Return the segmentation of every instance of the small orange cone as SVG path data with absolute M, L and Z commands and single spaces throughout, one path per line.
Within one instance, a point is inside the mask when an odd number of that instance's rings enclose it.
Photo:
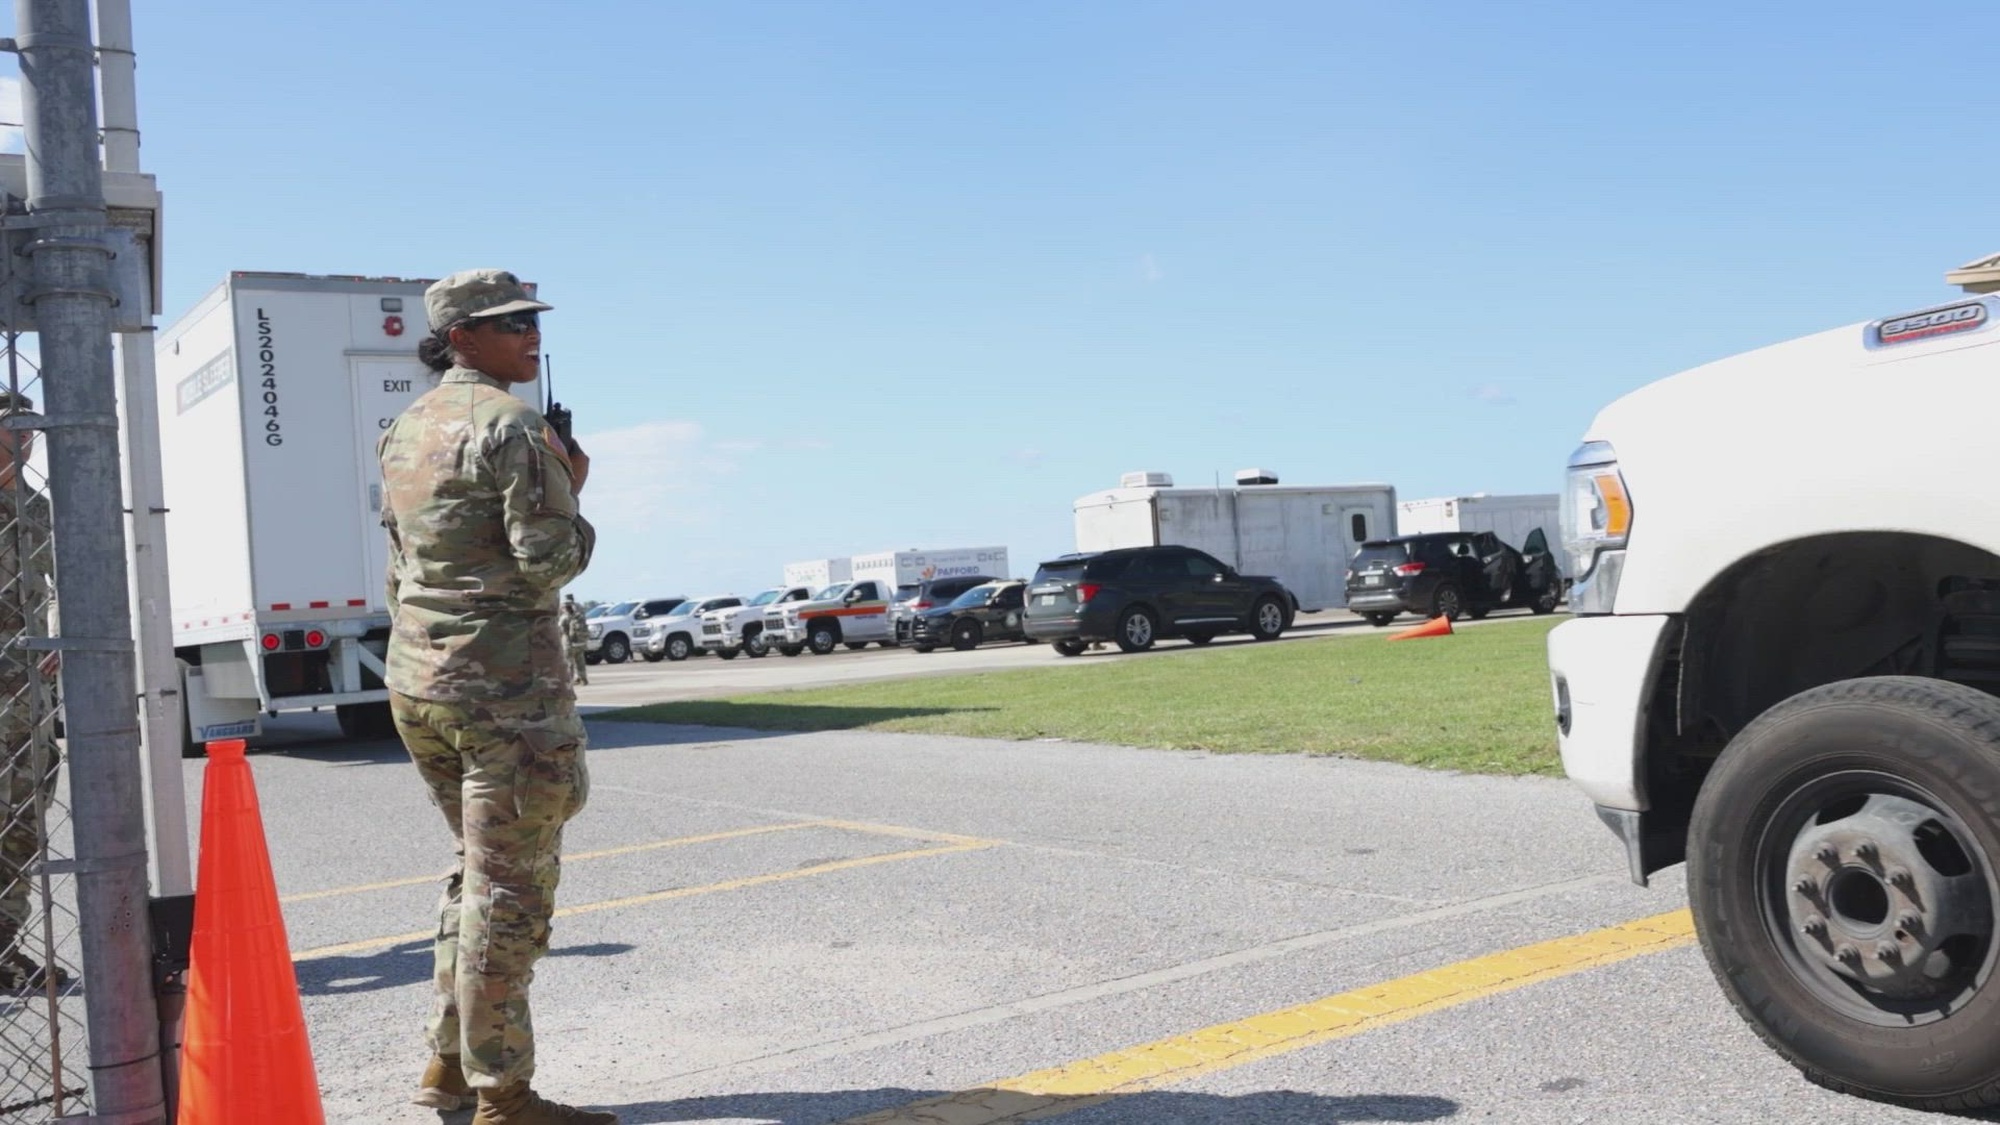
M 1452 635 L 1454 631 L 1450 618 L 1440 615 L 1430 619 L 1424 623 L 1392 634 L 1387 639 L 1392 641 L 1430 637 Z
M 248 1125 L 253 1122 L 284 1122 L 288 1125 L 324 1125 L 324 1114 L 292 960 L 269 859 L 259 804 L 243 740 L 209 742 L 203 797 L 198 875 L 182 1055 L 177 1125 Z

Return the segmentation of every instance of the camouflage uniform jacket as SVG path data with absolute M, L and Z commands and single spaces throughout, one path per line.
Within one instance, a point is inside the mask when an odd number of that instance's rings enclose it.
M 47 494 L 29 488 L 23 498 L 14 487 L 0 488 L 0 702 L 11 703 L 35 679 L 33 668 L 46 654 L 18 646 L 20 636 L 48 636 L 51 632 L 53 558 L 48 533 L 52 520 Z M 17 522 L 17 501 L 22 518 Z
M 566 609 L 562 615 L 562 626 L 568 645 L 574 648 L 587 648 L 589 640 L 589 628 L 584 619 L 584 614 L 580 611 L 572 612 Z
M 424 700 L 468 702 L 502 699 L 574 699 L 558 613 L 559 591 L 586 568 L 595 546 L 595 530 L 579 513 L 565 448 L 540 413 L 510 394 L 498 380 L 454 366 L 435 387 L 399 415 L 378 442 L 384 493 L 382 520 L 390 538 L 386 597 L 394 620 L 387 662 L 389 690 Z

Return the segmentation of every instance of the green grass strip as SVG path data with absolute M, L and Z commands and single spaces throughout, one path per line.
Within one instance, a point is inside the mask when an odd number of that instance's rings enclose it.
M 1272 645 L 1240 644 L 1192 653 L 1169 641 L 1152 657 L 1069 666 L 926 677 L 642 706 L 591 716 L 598 720 L 654 722 L 783 731 L 868 730 L 1016 740 L 1048 739 L 1231 753 L 1289 753 L 1353 757 L 1488 774 L 1561 776 L 1544 645 L 1558 618 L 1496 622 L 1449 636 L 1390 643 L 1384 632 Z

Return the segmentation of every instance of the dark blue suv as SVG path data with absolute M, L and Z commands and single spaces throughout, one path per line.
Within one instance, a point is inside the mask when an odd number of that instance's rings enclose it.
M 1258 640 L 1274 640 L 1292 623 L 1297 611 L 1297 601 L 1275 577 L 1241 575 L 1205 552 L 1182 546 L 1152 546 L 1067 555 L 1042 563 L 1028 589 L 1022 629 L 1030 639 L 1051 642 L 1060 655 L 1077 656 L 1095 641 L 1115 641 L 1125 652 L 1144 652 L 1159 638 L 1182 637 L 1199 646 L 1224 633 L 1247 632 Z

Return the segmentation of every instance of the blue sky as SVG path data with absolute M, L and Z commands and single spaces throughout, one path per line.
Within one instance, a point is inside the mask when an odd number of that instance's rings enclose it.
M 902 547 L 1006 544 L 1018 571 L 1072 547 L 1070 502 L 1138 468 L 1201 484 L 1258 465 L 1292 483 L 1391 482 L 1404 499 L 1468 492 L 1550 491 L 1591 414 L 1617 395 L 1682 368 L 1767 342 L 1950 299 L 1943 271 L 2000 246 L 1969 205 L 1997 160 L 1977 96 L 1980 19 L 1959 5 L 1484 3 L 420 3 L 361 0 L 183 4 L 135 0 L 143 158 L 167 197 L 166 320 L 235 268 L 422 276 L 498 264 L 537 281 L 552 304 L 545 345 L 595 466 L 582 502 L 602 533 L 597 561 L 573 588 L 594 598 L 756 589 L 790 560 Z

